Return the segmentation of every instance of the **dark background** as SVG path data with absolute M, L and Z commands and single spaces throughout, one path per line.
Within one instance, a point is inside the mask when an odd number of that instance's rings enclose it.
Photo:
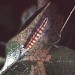
M 61 40 L 60 40 L 59 44 L 65 46 L 66 46 L 74 50 L 75 50 L 75 11 L 74 11 L 66 26 L 63 31 Z M 53 0 L 51 1 L 57 4 L 57 7 L 60 13 L 64 18 L 66 20 L 70 12 L 74 6 L 75 4 L 75 0 Z
M 21 15 L 24 10 L 29 8 L 30 7 L 34 5 L 36 5 L 37 1 L 35 0 L 0 0 L 0 56 L 5 57 L 5 52 L 4 48 L 5 50 L 4 43 L 5 42 L 6 42 L 12 37 L 13 37 L 18 30 L 20 25 L 21 20 L 20 19 Z M 67 46 L 68 47 L 74 50 L 75 50 L 75 10 L 71 17 L 62 34 L 62 37 L 59 43 L 59 45 Z M 57 7 L 59 11 L 59 15 L 60 14 L 64 17 L 65 21 L 68 16 L 70 12 L 75 4 L 75 0 L 51 0 L 52 2 L 57 4 Z

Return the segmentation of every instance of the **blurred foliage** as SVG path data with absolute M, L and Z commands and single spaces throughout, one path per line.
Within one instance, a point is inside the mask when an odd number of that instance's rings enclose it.
M 58 48 L 53 47 L 50 51 L 51 56 L 52 54 L 52 60 L 51 58 L 50 62 L 46 63 L 45 61 L 44 63 L 45 68 L 46 72 L 46 75 L 75 75 L 75 51 L 72 50 L 68 48 L 60 46 L 58 46 Z M 30 68 L 33 63 L 34 66 L 36 62 L 24 61 L 20 61 L 18 62 L 12 66 L 9 70 L 4 73 L 3 75 L 14 75 L 12 74 L 17 75 L 29 75 L 30 71 Z

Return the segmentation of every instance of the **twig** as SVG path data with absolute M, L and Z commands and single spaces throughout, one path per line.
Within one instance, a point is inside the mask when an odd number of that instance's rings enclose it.
M 68 22 L 75 9 L 75 4 L 74 6 L 66 20 L 60 32 L 59 36 L 61 37 L 61 34 L 63 30 Z

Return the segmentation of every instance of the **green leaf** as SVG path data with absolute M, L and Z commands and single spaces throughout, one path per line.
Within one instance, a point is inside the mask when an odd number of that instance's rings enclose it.
M 44 63 L 45 65 L 45 67 L 47 75 L 75 75 L 75 51 L 65 47 L 59 46 L 59 48 L 57 49 L 55 48 L 51 50 L 53 51 L 50 52 L 52 56 L 52 60 L 48 63 Z
M 2 74 L 3 73 L 13 65 L 18 59 L 20 55 L 21 46 L 20 45 L 18 42 L 14 41 L 11 42 L 9 41 L 6 46 L 6 60 L 4 65 L 0 72 Z

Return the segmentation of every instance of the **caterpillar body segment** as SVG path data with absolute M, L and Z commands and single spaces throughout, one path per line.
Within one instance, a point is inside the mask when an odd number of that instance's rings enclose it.
M 48 18 L 45 18 L 43 22 L 40 27 L 39 27 L 35 33 L 32 37 L 27 46 L 25 47 L 29 49 L 32 48 L 32 47 L 39 39 L 45 28 L 48 22 Z

